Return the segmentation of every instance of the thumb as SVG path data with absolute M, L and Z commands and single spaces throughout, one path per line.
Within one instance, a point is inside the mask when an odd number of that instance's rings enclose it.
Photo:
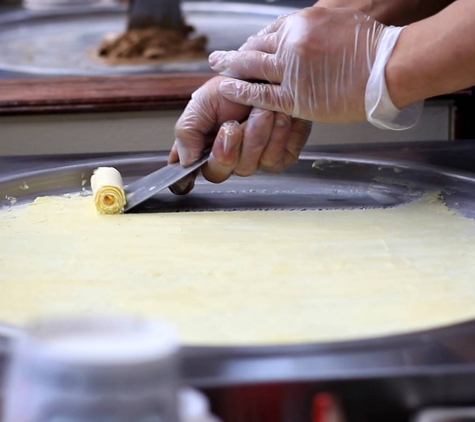
M 281 86 L 277 85 L 269 84 L 251 83 L 240 80 L 230 79 L 222 81 L 219 88 L 221 95 L 231 101 L 240 104 L 269 110 L 283 113 L 288 115 L 292 115 L 293 109 L 293 101 L 287 92 L 283 90 Z
M 174 147 L 175 153 L 179 158 L 180 163 L 185 167 L 191 165 L 201 157 L 207 143 L 206 135 L 213 120 L 211 115 L 212 111 L 203 107 L 192 98 L 185 110 L 178 120 L 175 127 L 175 143 Z

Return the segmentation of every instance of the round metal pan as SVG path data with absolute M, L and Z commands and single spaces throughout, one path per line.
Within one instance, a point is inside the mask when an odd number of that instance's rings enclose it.
M 54 12 L 43 12 L 21 11 L 0 15 L 0 71 L 12 73 L 48 76 L 95 75 L 112 75 L 150 73 L 191 72 L 205 72 L 211 70 L 206 59 L 190 61 L 174 61 L 161 63 L 120 65 L 109 65 L 102 62 L 96 57 L 96 51 L 105 35 L 109 33 L 123 32 L 126 27 L 126 9 L 119 7 L 91 7 Z M 197 33 L 206 35 L 209 40 L 208 51 L 237 49 L 251 35 L 256 33 L 279 16 L 295 10 L 294 8 L 265 5 L 217 2 L 184 2 L 183 9 L 187 22 L 195 27 Z
M 345 155 L 304 153 L 299 162 L 280 175 L 258 174 L 245 179 L 235 177 L 218 187 L 200 180 L 195 191 L 184 199 L 164 191 L 136 212 L 159 212 L 261 209 L 334 209 L 391 207 L 411 202 L 427 192 L 440 191 L 449 207 L 471 218 L 475 218 L 475 176 L 470 173 L 459 172 L 430 165 L 388 160 L 358 158 Z M 263 347 L 186 347 L 184 353 L 185 360 L 184 375 L 186 382 L 199 386 L 211 386 L 286 381 L 346 379 L 450 371 L 475 371 L 475 321 L 429 331 L 389 337 L 345 342 Z M 50 164 L 39 162 L 31 169 L 20 168 L 0 175 L 0 206 L 10 206 L 13 197 L 19 205 L 41 195 L 81 192 L 83 180 L 89 177 L 97 166 L 113 166 L 119 169 L 127 183 L 166 164 L 166 154 L 136 154 L 117 158 L 82 158 Z M 9 340 L 16 332 L 14 327 L 5 327 L 0 333 L 5 355 Z M 28 190 L 21 189 L 25 182 L 29 186 Z

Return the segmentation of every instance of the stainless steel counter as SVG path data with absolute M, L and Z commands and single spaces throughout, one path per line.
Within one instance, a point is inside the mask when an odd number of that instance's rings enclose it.
M 217 413 L 228 421 L 285 422 L 306 422 L 310 421 L 312 397 L 319 391 L 330 391 L 341 397 L 351 422 L 406 422 L 411 414 L 422 408 L 433 406 L 467 405 L 475 402 L 475 321 L 425 332 L 359 341 L 294 346 L 225 348 L 193 347 L 185 348 L 183 374 L 185 382 L 203 388 L 212 399 Z M 365 185 L 375 172 L 384 175 L 386 170 L 394 177 L 394 165 L 402 170 L 397 177 L 415 182 L 417 186 L 437 186 L 452 195 L 445 196 L 449 204 L 470 216 L 475 208 L 475 141 L 462 141 L 452 143 L 441 142 L 338 146 L 307 149 L 303 157 L 312 160 L 316 158 L 329 165 L 325 181 L 340 180 L 344 172 L 346 179 Z M 0 157 L 0 191 L 8 194 L 26 176 L 31 189 L 70 189 L 75 183 L 79 186 L 83 170 L 89 171 L 99 163 L 115 163 L 131 174 L 138 169 L 142 172 L 164 160 L 166 154 L 151 153 L 143 154 L 132 153 L 29 157 Z M 4 352 L 3 363 L 7 357 L 8 339 L 6 335 L 0 344 Z M 300 177 L 298 165 L 288 172 L 290 179 Z M 50 178 L 52 174 L 59 176 L 55 179 Z M 254 179 L 267 183 L 265 179 Z M 398 196 L 390 195 L 396 201 Z

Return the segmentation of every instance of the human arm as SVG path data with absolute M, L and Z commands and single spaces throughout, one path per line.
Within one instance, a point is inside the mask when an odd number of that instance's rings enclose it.
M 475 2 L 471 0 L 458 0 L 436 15 L 407 27 L 402 33 L 386 68 L 386 77 L 389 94 L 395 105 L 400 108 L 423 99 L 454 92 L 475 85 Z
M 329 8 L 353 8 L 361 11 L 378 21 L 387 25 L 401 26 L 410 24 L 434 15 L 456 0 L 319 0 L 314 6 Z
M 367 119 L 379 127 L 398 129 L 410 127 L 416 123 L 420 110 L 417 101 L 471 86 L 475 83 L 475 45 L 475 3 L 470 0 L 459 0 L 436 15 L 405 28 L 387 27 L 352 9 L 334 9 L 308 8 L 283 20 L 270 31 L 253 38 L 238 52 L 215 53 L 210 59 L 215 70 L 241 79 L 221 84 L 221 91 L 226 98 L 239 103 L 287 113 L 293 116 L 327 123 L 345 123 Z M 401 37 L 394 38 L 391 46 L 382 41 L 395 34 Z M 271 84 L 248 83 L 244 80 L 263 80 Z M 389 54 L 389 64 L 378 59 Z M 373 84 L 375 74 L 381 83 Z M 414 111 L 411 118 L 405 111 Z

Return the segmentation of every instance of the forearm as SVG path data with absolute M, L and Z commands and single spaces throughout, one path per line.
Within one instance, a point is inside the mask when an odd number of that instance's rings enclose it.
M 328 8 L 343 7 L 348 7 L 355 8 L 364 12 L 372 17 L 376 20 L 387 25 L 403 26 L 424 19 L 437 13 L 453 2 L 455 0 L 320 0 L 314 5 Z
M 475 2 L 471 0 L 457 0 L 456 2 L 435 16 L 413 24 L 404 29 L 398 41 L 386 68 L 386 76 L 388 91 L 394 104 L 399 108 L 430 97 L 446 94 L 475 85 Z

